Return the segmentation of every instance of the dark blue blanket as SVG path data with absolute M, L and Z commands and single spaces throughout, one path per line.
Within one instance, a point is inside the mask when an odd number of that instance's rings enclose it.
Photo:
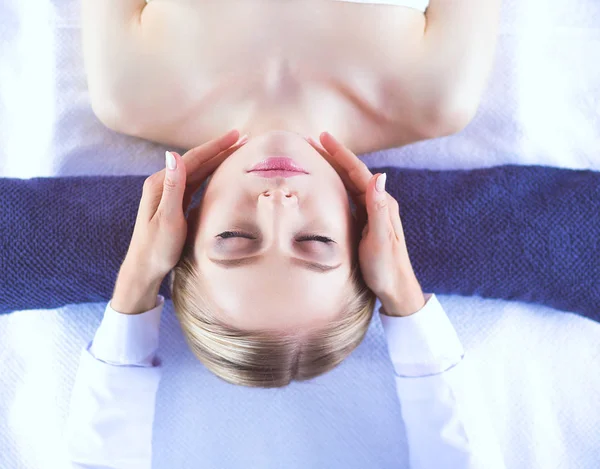
M 416 275 L 425 291 L 446 294 L 472 295 L 537 303 L 600 320 L 600 172 L 569 170 L 538 166 L 500 166 L 492 168 L 463 171 L 441 171 L 376 168 L 388 173 L 388 189 L 399 201 L 408 249 Z M 140 176 L 18 179 L 0 179 L 2 202 L 0 209 L 0 257 L 2 277 L 0 283 L 0 313 L 26 309 L 51 309 L 71 303 L 106 302 L 110 299 L 120 264 L 125 256 L 132 233 L 144 179 Z M 170 299 L 166 279 L 160 293 Z

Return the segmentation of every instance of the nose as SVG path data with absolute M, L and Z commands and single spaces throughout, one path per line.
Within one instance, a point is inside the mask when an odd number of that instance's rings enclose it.
M 299 213 L 297 196 L 291 192 L 288 188 L 283 185 L 275 189 L 264 190 L 259 196 L 257 210 L 258 222 L 263 232 L 264 239 L 266 244 L 272 246 L 268 249 L 274 249 L 274 246 L 279 246 L 279 249 L 283 249 L 283 245 L 288 241 L 292 226 L 296 222 Z
M 298 204 L 297 196 L 290 191 L 287 187 L 280 187 L 276 189 L 270 189 L 263 192 L 259 197 L 264 200 L 264 202 L 271 204 L 275 206 L 284 206 L 288 207 L 295 206 Z

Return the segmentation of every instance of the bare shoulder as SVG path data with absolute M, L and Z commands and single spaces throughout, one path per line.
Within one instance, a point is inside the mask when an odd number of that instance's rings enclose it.
M 319 8 L 311 9 L 303 2 L 277 2 L 277 6 L 263 0 L 236 3 L 235 12 L 230 2 L 203 2 L 195 0 L 132 0 L 84 0 L 88 6 L 84 53 L 92 106 L 102 122 L 116 131 L 182 148 L 191 148 L 235 128 L 244 134 L 256 122 L 289 123 L 293 131 L 314 135 L 325 130 L 332 132 L 358 155 L 392 148 L 454 132 L 454 127 L 445 124 L 455 116 L 445 110 L 447 90 L 456 94 L 444 77 L 457 75 L 447 64 L 434 62 L 439 52 L 425 42 L 425 15 L 410 8 L 328 1 L 318 2 Z

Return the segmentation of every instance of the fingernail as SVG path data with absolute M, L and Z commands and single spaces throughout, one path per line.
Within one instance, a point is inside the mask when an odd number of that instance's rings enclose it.
M 387 178 L 387 174 L 386 173 L 382 173 L 378 178 L 376 182 L 376 190 L 379 192 L 384 192 Z
M 245 136 L 240 137 L 240 138 L 236 144 L 237 145 L 242 144 L 248 141 L 249 139 L 249 138 L 248 134 L 243 135 Z
M 166 167 L 170 170 L 175 170 L 177 166 L 177 164 L 176 160 L 174 156 L 171 152 L 167 151 L 166 151 L 165 155 L 166 161 Z

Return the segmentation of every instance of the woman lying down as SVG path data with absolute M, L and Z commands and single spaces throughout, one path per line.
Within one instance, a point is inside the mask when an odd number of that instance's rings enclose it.
M 124 133 L 191 150 L 183 155 L 167 151 L 165 169 L 146 178 L 131 243 L 98 331 L 81 356 L 67 425 L 70 459 L 76 467 L 151 468 L 153 417 L 162 368 L 157 353 L 160 317 L 165 302 L 158 288 L 169 273 L 174 308 L 191 351 L 207 369 L 231 384 L 256 387 L 281 387 L 325 374 L 342 362 L 364 340 L 378 298 L 381 304 L 378 312 L 386 335 L 408 440 L 411 468 L 504 468 L 485 408 L 466 398 L 471 378 L 463 364 L 464 350 L 436 294 L 423 292 L 414 273 L 406 247 L 398 204 L 385 190 L 386 174 L 373 174 L 355 155 L 457 132 L 468 123 L 476 109 L 491 66 L 500 0 L 401 0 L 385 5 L 331 1 L 253 1 L 137 0 L 84 0 L 84 52 L 93 109 L 105 125 Z M 191 209 L 192 195 L 208 180 L 200 205 Z

